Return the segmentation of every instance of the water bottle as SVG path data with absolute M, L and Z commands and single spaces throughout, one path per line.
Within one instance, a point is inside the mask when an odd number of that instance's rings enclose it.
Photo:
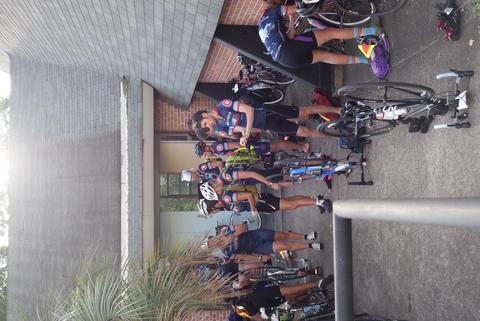
M 386 110 L 382 112 L 376 114 L 376 119 L 383 120 L 395 120 L 399 118 L 399 116 L 406 114 L 406 109 L 404 108 L 399 108 L 401 109 L 390 110 Z

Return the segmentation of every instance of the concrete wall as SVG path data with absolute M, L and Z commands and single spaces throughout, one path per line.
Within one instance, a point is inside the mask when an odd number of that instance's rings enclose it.
M 112 72 L 139 78 L 149 83 L 163 94 L 167 99 L 185 108 L 189 104 L 197 81 L 205 61 L 223 4 L 223 0 L 127 0 L 123 1 L 107 0 L 78 1 L 74 0 L 53 0 L 49 1 L 27 0 L 1 0 L 0 5 L 0 49 L 13 56 L 65 66 L 74 66 Z
M 84 262 L 86 256 L 95 250 L 99 257 L 120 255 L 120 78 L 115 75 L 38 63 L 13 57 L 11 61 L 10 132 L 10 174 L 9 193 L 10 205 L 8 269 L 8 320 L 18 320 L 20 311 L 31 317 L 36 300 L 45 298 L 46 293 L 70 285 Z M 132 188 L 132 196 L 139 191 Z
M 170 242 L 180 241 L 178 242 L 188 241 L 204 235 L 208 232 L 213 232 L 217 224 L 228 224 L 230 219 L 230 213 L 226 212 L 221 212 L 208 219 L 199 216 L 199 212 L 162 212 L 160 215 L 160 223 L 161 227 L 160 238 L 162 240 L 166 240 Z
M 5 73 L 10 73 L 10 60 L 7 54 L 4 52 L 0 50 L 0 71 L 7 72 Z

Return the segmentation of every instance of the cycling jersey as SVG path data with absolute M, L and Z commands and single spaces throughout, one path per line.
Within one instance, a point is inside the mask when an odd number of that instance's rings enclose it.
M 215 142 L 211 145 L 213 153 L 218 156 L 233 155 L 235 154 L 236 148 L 229 148 L 229 143 L 230 142 L 221 140 Z M 250 144 L 254 149 L 256 154 L 259 156 L 267 154 L 270 152 L 270 143 L 266 142 L 251 142 Z
M 218 103 L 216 107 L 212 110 L 215 112 L 222 118 L 217 121 L 215 127 L 215 133 L 220 136 L 231 136 L 235 133 L 233 131 L 235 127 L 241 127 L 245 128 L 247 123 L 247 118 L 245 113 L 239 111 L 239 102 L 226 99 Z M 253 124 L 252 128 L 264 129 L 266 120 L 266 114 L 267 112 L 263 105 L 252 106 L 254 109 L 254 117 Z
M 199 173 L 203 179 L 204 180 L 206 180 L 215 179 L 221 175 L 221 172 L 219 167 L 214 167 L 212 166 L 212 162 L 204 162 L 198 166 L 198 169 Z
M 286 6 L 277 6 L 267 10 L 262 16 L 258 25 L 259 31 L 259 35 L 262 42 L 274 61 L 278 61 L 280 58 L 280 53 L 282 46 L 284 42 L 287 38 L 287 33 L 283 18 L 286 12 Z
M 228 168 L 225 168 L 222 172 L 220 178 L 226 183 L 230 183 L 235 182 L 240 180 L 239 176 L 239 172 L 244 171 L 246 171 L 244 169 L 236 167 L 232 167 Z M 249 179 L 241 179 L 241 184 L 244 185 L 254 185 L 258 183 L 258 181 L 252 178 L 247 178 Z M 247 169 L 248 172 L 251 169 Z
M 225 210 L 237 212 L 249 211 L 251 210 L 248 201 L 238 201 L 237 196 L 238 198 L 238 192 L 236 191 L 231 190 L 229 191 L 224 191 L 221 198 L 222 203 L 225 209 Z

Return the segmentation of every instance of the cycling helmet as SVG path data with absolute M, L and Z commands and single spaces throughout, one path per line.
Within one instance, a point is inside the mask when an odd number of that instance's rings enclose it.
M 208 205 L 205 199 L 200 199 L 197 205 L 198 207 L 199 212 L 204 216 L 207 217 L 209 217 Z
M 202 142 L 197 142 L 195 145 L 195 153 L 197 157 L 202 157 L 202 156 L 205 152 L 207 146 L 206 143 Z
M 320 6 L 316 4 L 307 4 L 305 3 L 301 0 L 297 0 L 296 3 L 296 8 L 297 14 L 301 17 L 310 17 L 318 13 L 320 9 Z
M 218 196 L 214 189 L 209 183 L 210 182 L 206 182 L 204 183 L 203 183 L 199 186 L 200 192 L 205 199 L 208 200 L 212 201 L 214 200 L 218 200 Z
M 181 174 L 181 179 L 182 181 L 191 182 L 192 180 L 192 171 L 190 170 L 183 170 Z

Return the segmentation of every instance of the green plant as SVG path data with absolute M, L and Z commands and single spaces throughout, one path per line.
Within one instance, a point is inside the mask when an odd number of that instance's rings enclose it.
M 95 264 L 90 258 L 77 278 L 72 291 L 55 304 L 50 304 L 51 308 L 36 309 L 41 312 L 35 316 L 35 320 L 40 321 L 48 320 L 63 321 L 101 321 L 160 320 L 183 321 L 196 312 L 206 309 L 222 309 L 221 300 L 230 294 L 225 291 L 227 280 L 217 278 L 213 273 L 200 275 L 196 271 L 198 264 L 206 261 L 207 253 L 199 250 L 199 244 L 195 243 L 188 246 L 175 246 L 168 250 L 157 250 L 143 266 L 133 262 L 128 262 L 121 264 L 116 260 Z

